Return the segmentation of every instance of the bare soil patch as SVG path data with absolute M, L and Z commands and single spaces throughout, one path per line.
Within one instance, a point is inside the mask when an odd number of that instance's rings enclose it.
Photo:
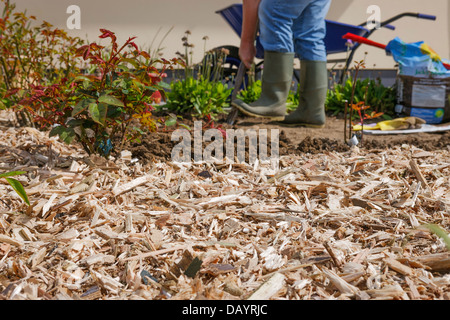
M 265 120 L 244 117 L 240 117 L 234 126 L 228 126 L 222 117 L 217 123 L 225 129 L 229 128 L 238 129 L 280 129 L 280 156 L 291 155 L 300 155 L 305 153 L 316 154 L 326 152 L 346 152 L 351 149 L 344 141 L 344 120 L 332 117 L 328 118 L 325 127 L 320 129 L 302 128 L 288 128 L 277 125 Z M 428 151 L 439 150 L 446 150 L 450 144 L 450 132 L 443 133 L 434 133 L 406 134 L 377 136 L 371 135 L 364 135 L 362 143 L 358 147 L 366 150 L 381 149 L 387 149 L 406 144 Z M 134 157 L 146 162 L 156 160 L 170 160 L 172 148 L 177 142 L 171 142 L 171 132 L 156 132 L 143 137 L 141 143 L 133 143 L 127 147 L 132 153 Z M 182 121 L 193 128 L 193 121 L 191 119 Z

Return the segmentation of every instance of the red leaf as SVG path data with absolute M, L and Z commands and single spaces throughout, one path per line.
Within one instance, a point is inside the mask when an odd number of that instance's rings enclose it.
M 142 52 L 141 50 L 140 55 L 147 59 L 150 59 L 151 58 L 149 54 L 147 52 L 143 51 Z
M 139 55 L 140 51 L 138 47 L 134 42 L 130 42 L 129 45 L 133 46 L 138 53 Z
M 87 46 L 87 48 L 83 54 L 83 59 L 86 60 L 88 59 L 90 52 L 90 46 Z
M 144 111 L 147 113 L 152 111 L 156 109 L 151 105 L 145 102 L 144 103 L 144 104 L 146 107 Z
M 151 96 L 150 99 L 157 104 L 159 104 L 161 101 L 161 93 L 159 91 L 155 91 Z
M 104 46 L 101 46 L 97 44 L 94 42 L 90 44 L 90 49 L 96 51 L 97 51 L 104 48 Z
M 100 29 L 100 30 L 102 33 L 103 34 L 98 37 L 101 38 L 105 38 L 110 37 L 115 39 L 116 37 L 115 38 L 115 33 L 112 32 L 106 29 Z
M 9 90 L 8 89 L 7 95 L 6 93 L 5 98 L 7 98 L 17 93 L 20 89 L 18 88 L 14 88 Z
M 89 49 L 89 45 L 86 45 L 82 46 L 76 49 L 76 56 L 84 56 L 85 52 Z

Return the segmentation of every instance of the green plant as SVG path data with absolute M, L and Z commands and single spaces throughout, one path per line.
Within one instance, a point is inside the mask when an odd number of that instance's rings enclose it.
M 287 104 L 286 102 L 287 107 L 287 111 L 288 113 L 293 111 L 298 108 L 300 101 L 300 86 L 298 83 L 297 87 L 297 91 L 290 91 L 287 98 Z
M 170 111 L 183 114 L 192 113 L 197 116 L 204 116 L 212 114 L 222 113 L 224 108 L 229 106 L 228 99 L 232 90 L 220 82 L 213 82 L 205 78 L 195 79 L 190 77 L 182 81 L 176 81 L 171 83 L 171 91 L 167 94 L 168 98 L 168 103 L 164 106 Z
M 167 93 L 167 104 L 163 106 L 166 110 L 179 114 L 192 114 L 196 116 L 204 117 L 209 115 L 214 116 L 215 114 L 222 113 L 224 108 L 230 105 L 229 100 L 232 90 L 228 85 L 220 81 L 221 77 L 221 65 L 225 62 L 227 54 L 227 50 L 213 50 L 205 53 L 202 63 L 194 65 L 192 59 L 193 53 L 189 50 L 194 46 L 188 42 L 189 31 L 186 31 L 185 35 L 182 39 L 185 50 L 184 54 L 177 53 L 183 61 L 184 71 L 184 80 L 173 81 L 170 86 L 170 92 Z
M 138 140 L 145 130 L 151 131 L 155 129 L 155 121 L 152 116 L 153 103 L 159 103 L 161 99 L 165 99 L 164 88 L 169 87 L 161 81 L 165 76 L 165 70 L 172 67 L 178 60 L 168 61 L 164 59 L 152 60 L 149 54 L 145 51 L 141 51 L 133 41 L 136 38 L 129 38 L 120 48 L 115 33 L 105 29 L 99 29 L 102 33 L 99 37 L 103 39 L 110 38 L 110 46 L 106 47 L 93 43 L 79 47 L 76 52 L 77 56 L 82 58 L 87 64 L 92 73 L 86 75 L 80 74 L 71 79 L 63 79 L 58 83 L 47 87 L 39 86 L 33 86 L 21 103 L 26 106 L 37 122 L 43 127 L 52 127 L 50 136 L 58 135 L 65 143 L 71 143 L 74 139 L 78 140 L 89 154 L 98 153 L 106 157 L 114 150 L 119 151 L 127 139 Z M 154 67 L 153 63 L 162 63 L 164 67 L 161 71 Z
M 261 80 L 253 81 L 249 80 L 249 82 L 246 87 L 242 90 L 239 91 L 236 97 L 244 102 L 248 104 L 253 102 L 257 100 L 260 97 L 261 93 Z M 250 76 L 249 79 L 251 78 Z
M 386 87 L 382 84 L 380 79 L 375 80 L 367 79 L 362 80 L 354 78 L 348 78 L 344 84 L 336 84 L 327 92 L 326 105 L 326 110 L 333 113 L 334 116 L 344 112 L 346 102 L 350 102 L 353 92 L 353 103 L 358 103 L 367 99 L 367 104 L 373 108 L 375 112 L 382 112 L 385 114 L 385 118 L 388 119 L 394 115 L 394 110 L 396 98 L 396 93 L 394 88 L 390 87 Z
M 22 184 L 17 180 L 10 177 L 27 173 L 23 171 L 10 171 L 12 172 L 8 172 L 0 174 L 0 178 L 4 178 L 10 185 L 14 190 L 23 200 L 29 207 L 30 203 L 25 190 Z
M 358 81 L 357 77 L 360 70 L 361 69 L 365 68 L 365 64 L 363 59 L 362 61 L 356 62 L 355 69 L 355 75 L 353 81 L 351 84 L 350 107 L 351 106 L 350 110 L 348 110 L 348 105 L 349 107 L 348 101 L 345 101 L 344 118 L 344 141 L 347 142 L 347 120 L 349 120 L 348 133 L 348 139 L 352 139 L 352 125 L 353 115 L 355 96 Z M 348 115 L 349 112 L 349 119 L 347 119 Z M 367 93 L 367 89 L 366 92 Z M 367 98 L 367 94 L 366 95 Z
M 384 112 L 373 111 L 369 114 L 365 111 L 372 107 L 368 105 L 369 97 L 369 92 L 370 86 L 368 85 L 361 87 L 357 86 L 362 82 L 356 78 L 360 70 L 365 68 L 365 63 L 363 59 L 362 61 L 357 62 L 354 68 L 355 72 L 355 75 L 352 82 L 348 83 L 347 89 L 350 90 L 350 86 L 351 84 L 350 105 L 348 100 L 344 100 L 344 141 L 347 142 L 347 139 L 352 139 L 353 120 L 357 117 L 359 117 L 361 128 L 359 135 L 362 144 L 364 124 L 365 120 L 373 119 L 382 116 Z M 369 79 L 362 81 L 364 82 L 370 83 Z M 353 114 L 356 110 L 356 116 Z M 364 90 L 363 92 L 359 90 Z

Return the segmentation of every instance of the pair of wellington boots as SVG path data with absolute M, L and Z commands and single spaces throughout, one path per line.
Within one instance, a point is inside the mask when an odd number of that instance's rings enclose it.
M 276 121 L 285 126 L 303 126 L 317 128 L 322 128 L 325 124 L 325 111 L 324 106 L 328 84 L 328 79 L 326 62 L 322 61 L 313 61 L 301 60 L 300 77 L 300 90 L 299 105 L 297 109 L 288 115 L 286 115 L 286 102 L 292 82 L 294 53 L 284 53 L 265 51 L 264 66 L 262 78 L 262 92 L 260 98 L 253 103 L 247 104 L 240 100 L 236 100 L 231 104 L 248 116 L 272 119 L 272 121 Z

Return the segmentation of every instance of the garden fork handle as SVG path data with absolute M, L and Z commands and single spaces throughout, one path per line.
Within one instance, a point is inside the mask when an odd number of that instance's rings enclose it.
M 236 76 L 235 79 L 234 87 L 231 99 L 232 109 L 229 114 L 227 118 L 227 124 L 232 125 L 233 125 L 235 121 L 238 114 L 238 110 L 233 104 L 237 97 L 237 95 L 240 90 L 246 70 L 245 63 L 241 62 Z

